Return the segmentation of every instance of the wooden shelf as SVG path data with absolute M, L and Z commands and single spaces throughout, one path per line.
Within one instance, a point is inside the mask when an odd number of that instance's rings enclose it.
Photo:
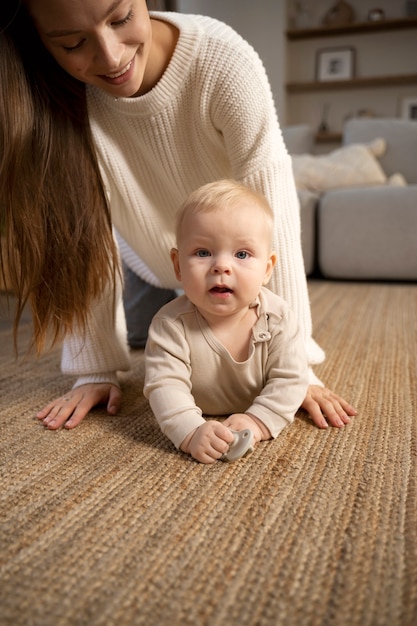
M 364 99 L 373 102 L 378 99 L 378 90 L 381 96 L 386 95 L 388 103 L 384 110 L 393 109 L 392 102 L 402 86 L 417 90 L 417 77 L 416 68 L 411 65 L 403 65 L 403 74 L 383 75 L 353 76 L 349 79 L 319 81 L 316 74 L 310 73 L 311 81 L 292 81 L 296 74 L 289 75 L 286 86 L 287 102 L 290 103 L 290 95 L 299 94 L 300 109 L 297 117 L 308 118 L 313 117 L 308 105 L 312 93 L 316 93 L 318 102 L 327 102 L 332 108 L 333 113 L 332 128 L 338 128 L 351 111 L 344 111 L 343 96 L 358 90 L 370 90 L 362 95 Z M 412 30 L 417 30 L 417 17 L 399 17 L 377 21 L 358 22 L 341 26 L 328 26 L 318 25 L 314 28 L 298 29 L 290 29 L 286 31 L 288 55 L 301 63 L 296 54 L 296 48 L 300 49 L 304 40 L 316 40 L 308 45 L 309 53 L 305 49 L 303 54 L 311 54 L 311 47 L 317 51 L 324 46 L 323 38 L 333 38 L 328 44 L 344 46 L 349 42 L 358 41 L 359 36 L 367 34 L 377 38 L 380 33 L 399 31 L 396 45 L 401 46 L 401 55 L 405 55 L 409 41 L 416 43 L 416 37 Z M 377 48 L 373 61 L 377 74 L 384 71 L 384 59 L 392 54 L 391 46 L 384 46 L 385 37 Z M 341 133 L 331 131 L 327 133 L 316 132 L 315 144 L 330 144 L 341 144 Z M 362 109 L 366 110 L 368 103 L 364 101 Z M 397 68 L 401 73 L 401 61 Z M 299 123 L 295 117 L 291 123 Z M 404 39 L 404 49 L 400 42 Z M 404 71 L 414 72 L 404 75 Z M 310 121 L 311 125 L 315 125 L 314 121 Z M 320 121 L 316 121 L 317 129 Z
M 417 73 L 410 75 L 399 75 L 375 77 L 360 77 L 347 80 L 319 81 L 292 83 L 287 83 L 286 87 L 287 93 L 301 93 L 353 89 L 370 88 L 385 87 L 417 84 Z
M 417 17 L 408 17 L 410 18 L 387 19 L 374 22 L 358 22 L 341 26 L 333 26 L 294 30 L 287 30 L 286 35 L 288 40 L 292 40 L 313 38 L 328 37 L 353 34 L 362 34 L 388 31 L 393 30 L 413 29 L 417 28 Z

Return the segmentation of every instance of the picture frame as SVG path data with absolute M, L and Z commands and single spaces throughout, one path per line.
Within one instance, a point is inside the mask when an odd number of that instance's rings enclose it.
M 405 119 L 417 122 L 417 94 L 416 96 L 403 98 L 401 104 L 401 117 Z
M 317 50 L 316 63 L 316 80 L 320 82 L 326 81 L 326 82 L 351 79 L 354 75 L 355 65 L 355 49 L 351 47 L 339 47 L 337 48 L 326 48 Z

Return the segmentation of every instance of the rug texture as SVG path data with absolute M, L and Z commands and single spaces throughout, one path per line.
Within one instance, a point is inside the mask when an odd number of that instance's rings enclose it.
M 0 332 L 0 439 L 1 447 L 0 626 L 221 626 L 415 626 L 417 622 L 417 285 L 359 284 L 318 281 L 309 283 L 315 338 L 328 354 L 325 363 L 315 369 L 327 385 L 351 401 L 360 412 L 345 429 L 318 430 L 302 411 L 276 441 L 259 444 L 252 455 L 238 462 L 201 465 L 175 449 L 159 430 L 142 392 L 144 369 L 142 352 L 133 354 L 134 369 L 123 377 L 124 404 L 117 418 L 98 408 L 74 431 L 47 432 L 34 418 L 35 411 L 70 387 L 72 380 L 60 375 L 58 349 L 40 359 L 14 360 L 9 330 Z M 29 336 L 30 326 L 24 325 L 20 337 L 22 347 Z

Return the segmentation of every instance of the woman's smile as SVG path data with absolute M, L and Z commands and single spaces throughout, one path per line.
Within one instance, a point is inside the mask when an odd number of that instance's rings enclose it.
M 129 81 L 132 77 L 134 73 L 135 67 L 135 56 L 125 67 L 118 71 L 110 73 L 99 76 L 108 83 L 114 85 L 119 85 L 124 84 Z

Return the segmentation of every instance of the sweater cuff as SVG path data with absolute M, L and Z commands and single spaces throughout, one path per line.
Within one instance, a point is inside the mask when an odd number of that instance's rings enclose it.
M 120 387 L 116 372 L 105 372 L 95 374 L 87 375 L 79 377 L 73 386 L 73 389 L 86 384 L 93 384 L 108 383 Z
M 309 385 L 317 385 L 323 387 L 325 386 L 321 380 L 316 376 L 311 367 L 310 367 L 308 371 L 308 375 Z

